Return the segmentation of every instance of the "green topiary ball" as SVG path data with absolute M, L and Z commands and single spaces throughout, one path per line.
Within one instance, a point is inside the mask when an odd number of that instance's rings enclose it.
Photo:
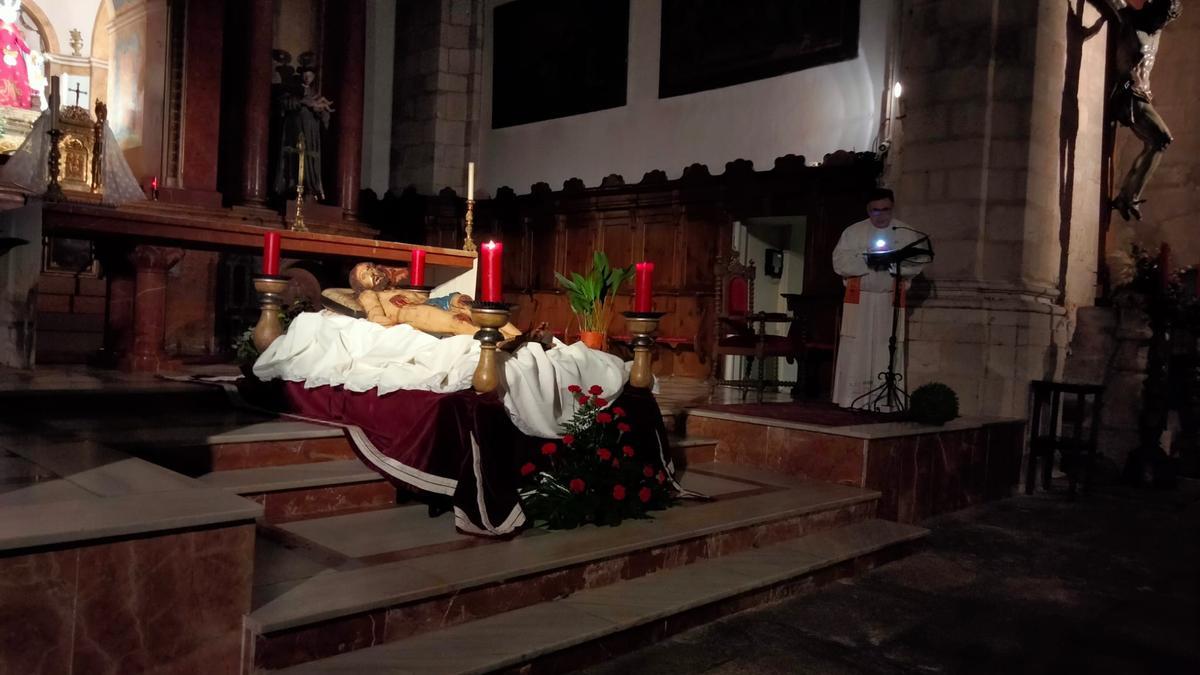
M 958 417 L 959 406 L 957 394 L 948 386 L 938 381 L 920 386 L 911 395 L 909 411 L 912 420 L 924 424 L 941 425 Z

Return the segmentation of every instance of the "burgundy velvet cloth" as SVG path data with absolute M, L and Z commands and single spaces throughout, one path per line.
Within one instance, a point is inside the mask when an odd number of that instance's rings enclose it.
M 502 535 L 515 531 L 525 521 L 519 502 L 520 466 L 538 451 L 545 440 L 524 435 L 514 426 L 497 395 L 480 395 L 468 390 L 444 394 L 402 390 L 379 396 L 375 390 L 360 393 L 329 386 L 305 389 L 302 382 L 286 382 L 284 391 L 291 413 L 359 428 L 362 434 L 352 428 L 349 432 L 361 459 L 392 482 L 452 497 L 459 529 L 477 534 Z M 645 455 L 658 454 L 669 470 L 670 451 L 660 409 L 649 390 L 628 387 L 613 404 L 624 408 L 632 430 L 631 444 Z

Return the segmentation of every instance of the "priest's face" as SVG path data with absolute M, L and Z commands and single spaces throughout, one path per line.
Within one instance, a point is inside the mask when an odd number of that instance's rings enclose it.
M 868 202 L 867 207 L 868 216 L 872 224 L 878 228 L 885 228 L 891 225 L 894 203 L 888 199 L 881 199 Z

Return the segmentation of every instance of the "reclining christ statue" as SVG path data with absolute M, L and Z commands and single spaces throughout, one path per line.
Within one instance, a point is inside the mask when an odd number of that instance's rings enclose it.
M 350 283 L 366 319 L 383 326 L 406 324 L 427 333 L 445 335 L 473 335 L 479 328 L 471 322 L 470 309 L 471 297 L 457 292 L 446 296 L 429 298 L 425 293 L 400 287 L 408 278 L 408 269 L 392 267 L 367 262 L 356 265 L 350 273 Z M 510 323 L 499 329 L 506 339 L 516 338 L 521 332 Z

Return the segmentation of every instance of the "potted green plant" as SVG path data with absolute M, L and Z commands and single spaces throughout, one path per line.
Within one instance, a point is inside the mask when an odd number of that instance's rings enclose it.
M 595 252 L 591 269 L 584 276 L 573 272 L 570 279 L 558 273 L 554 274 L 560 285 L 566 290 L 571 308 L 579 323 L 581 340 L 590 348 L 603 350 L 606 331 L 614 310 L 616 296 L 622 284 L 633 276 L 633 266 L 623 267 L 611 267 L 605 252 Z

